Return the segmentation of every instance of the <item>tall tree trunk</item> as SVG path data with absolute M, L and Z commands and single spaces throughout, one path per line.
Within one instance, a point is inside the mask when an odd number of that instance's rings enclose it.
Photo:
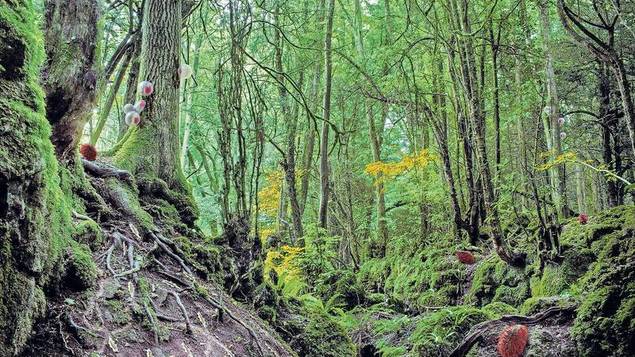
M 548 7 L 548 3 L 544 0 L 539 0 L 539 4 L 541 24 L 541 32 L 545 57 L 545 69 L 549 112 L 547 113 L 549 120 L 544 122 L 544 128 L 547 139 L 547 143 L 551 143 L 551 147 L 547 146 L 554 158 L 562 154 L 560 132 L 561 127 L 558 122 L 560 115 L 558 94 L 553 63 L 553 57 L 550 32 L 550 24 Z M 569 209 L 567 201 L 566 186 L 566 169 L 564 165 L 557 165 L 550 170 L 550 177 L 552 181 L 553 197 L 554 204 L 556 205 L 557 213 L 561 218 L 565 218 L 569 216 Z
M 485 209 L 492 228 L 492 236 L 496 252 L 503 261 L 515 266 L 523 266 L 525 262 L 525 256 L 511 253 L 506 245 L 504 234 L 501 227 L 499 213 L 496 204 L 496 196 L 494 190 L 493 180 L 487 154 L 485 139 L 485 120 L 481 103 L 482 97 L 477 85 L 476 64 L 474 51 L 473 36 L 466 36 L 462 39 L 456 38 L 463 70 L 463 83 L 468 104 L 468 115 L 474 131 L 475 147 L 476 156 L 480 169 Z M 451 3 L 454 13 L 459 14 L 459 27 L 463 34 L 472 34 L 469 18 L 469 8 L 467 0 L 463 0 L 460 9 L 454 0 Z
M 185 169 L 185 161 L 190 145 L 190 141 L 192 121 L 193 97 L 192 89 L 188 90 L 184 87 L 185 107 L 182 114 L 185 116 L 184 125 L 184 131 L 180 156 L 181 167 Z M 203 37 L 202 35 L 198 35 L 195 40 L 193 52 L 194 51 L 192 66 L 192 75 L 195 79 L 197 77 L 200 65 L 200 54 Z
M 377 223 L 377 237 L 380 245 L 378 254 L 382 257 L 384 257 L 389 237 L 386 216 L 385 190 L 380 173 L 375 184 L 375 192 Z M 378 130 L 372 110 L 372 103 L 368 100 L 364 100 L 364 105 L 367 122 L 370 145 L 373 161 L 377 162 L 381 161 L 381 142 L 382 135 L 379 131 L 383 131 L 387 114 L 387 107 L 385 103 L 382 103 L 382 109 L 381 126 Z M 367 60 L 362 35 L 362 9 L 360 0 L 355 0 L 355 27 L 353 32 L 357 55 L 362 69 L 366 72 L 366 64 Z M 390 5 L 388 0 L 385 1 L 386 15 L 386 31 L 388 36 L 389 25 Z
M 497 36 L 494 35 L 493 22 L 494 21 L 490 20 L 489 30 L 490 36 L 490 43 L 492 55 L 492 70 L 493 86 L 494 108 L 493 119 L 494 117 L 495 143 L 495 167 L 496 179 L 500 180 L 501 150 L 500 114 L 499 82 L 498 77 L 498 59 L 500 35 L 500 28 Z
M 303 154 L 303 159 L 302 166 L 303 172 L 301 180 L 299 201 L 301 214 L 304 214 L 308 197 L 310 179 L 313 168 L 313 159 L 315 147 L 315 142 L 317 131 L 317 124 L 314 117 L 307 113 L 307 118 L 308 124 L 304 140 L 305 144 Z M 320 87 L 321 82 L 323 61 L 315 61 L 313 77 L 311 82 L 310 97 L 312 100 L 312 110 L 317 111 L 320 105 L 319 101 Z M 316 25 L 318 29 L 322 29 L 322 25 L 325 15 L 325 0 L 320 0 L 318 4 Z M 322 37 L 320 35 L 320 42 Z
M 599 116 L 600 116 L 603 146 L 603 161 L 607 168 L 615 172 L 616 168 L 615 165 L 616 163 L 613 158 L 613 149 L 612 140 L 613 132 L 616 128 L 617 118 L 611 114 L 611 110 L 610 106 L 611 96 L 610 71 L 607 64 L 598 60 L 598 92 L 600 101 Z M 607 189 L 608 207 L 614 207 L 621 204 L 619 191 L 621 186 L 619 181 L 605 178 Z
M 324 44 L 325 82 L 325 87 L 323 101 L 323 120 L 321 132 L 320 149 L 320 197 L 318 215 L 319 227 L 326 229 L 328 224 L 329 179 L 329 171 L 328 148 L 331 105 L 332 69 L 332 51 L 331 47 L 332 43 L 333 23 L 335 0 L 328 0 L 328 4 L 326 20 L 326 26 Z
M 45 18 L 44 23 L 47 60 L 42 72 L 44 89 L 46 94 L 47 117 L 52 126 L 52 138 L 58 159 L 63 162 L 74 161 L 78 144 L 85 124 L 89 119 L 96 100 L 99 74 L 99 56 L 97 49 L 99 35 L 97 25 L 100 15 L 98 0 L 79 0 L 75 1 L 55 0 L 47 0 L 45 4 Z
M 179 99 L 179 77 L 177 72 L 179 67 L 181 23 L 181 0 L 146 0 L 143 15 L 141 55 L 141 80 L 150 81 L 154 86 L 154 93 L 146 98 L 146 107 L 141 116 L 141 121 L 116 155 L 115 160 L 121 167 L 134 173 L 164 180 L 172 189 L 185 190 L 186 184 L 183 176 L 179 159 L 179 133 L 178 129 Z
M 284 174 L 287 196 L 291 209 L 292 228 L 291 242 L 295 243 L 297 239 L 303 236 L 302 216 L 296 188 L 296 143 L 297 121 L 297 111 L 292 112 L 288 99 L 289 95 L 286 88 L 285 83 L 283 60 L 283 41 L 281 31 L 279 8 L 278 3 L 274 16 L 274 21 L 278 29 L 275 34 L 275 41 L 276 45 L 275 56 L 275 67 L 278 74 L 278 90 L 279 102 L 283 118 L 286 124 L 286 152 L 282 162 Z M 301 79 L 299 85 L 301 89 L 303 79 Z
M 60 189 L 55 151 L 49 137 L 51 128 L 45 115 L 45 103 L 39 83 L 39 68 L 45 55 L 41 40 L 41 33 L 36 26 L 38 19 L 30 1 L 2 1 L 0 7 L 0 84 L 0 187 L 0 356 L 14 356 L 21 352 L 31 334 L 33 326 L 46 312 L 45 287 L 49 288 L 50 277 L 60 275 L 60 263 L 71 232 L 70 208 L 64 192 Z M 60 153 L 64 153 L 64 146 L 60 146 Z

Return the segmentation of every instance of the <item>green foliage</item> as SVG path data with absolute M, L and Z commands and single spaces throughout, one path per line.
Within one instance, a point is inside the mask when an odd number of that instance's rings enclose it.
M 451 349 L 457 344 L 473 325 L 492 318 L 492 316 L 477 308 L 467 306 L 457 306 L 445 308 L 425 316 L 417 322 L 417 326 L 410 338 L 415 350 L 424 356 L 435 356 L 448 354 Z

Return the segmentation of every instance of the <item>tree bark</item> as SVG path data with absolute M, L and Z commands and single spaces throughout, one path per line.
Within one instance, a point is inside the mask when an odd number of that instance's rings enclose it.
M 42 72 L 43 84 L 46 95 L 47 117 L 52 126 L 52 139 L 58 159 L 62 162 L 73 161 L 77 155 L 75 151 L 80 141 L 83 129 L 91 114 L 96 101 L 99 73 L 99 56 L 97 49 L 99 35 L 97 25 L 100 15 L 98 0 L 78 0 L 74 1 L 56 0 L 46 0 L 44 28 L 47 60 Z
M 541 33 L 543 41 L 543 46 L 545 58 L 545 67 L 547 90 L 549 112 L 546 114 L 549 120 L 544 122 L 544 130 L 547 137 L 548 149 L 551 151 L 554 158 L 562 154 L 560 132 L 561 127 L 558 122 L 560 115 L 559 102 L 553 62 L 553 55 L 551 46 L 550 25 L 548 6 L 547 2 L 543 0 L 539 0 L 539 4 L 541 24 Z M 565 165 L 557 165 L 550 170 L 550 175 L 553 193 L 552 196 L 559 217 L 566 218 L 569 216 L 569 210 L 566 191 L 566 169 Z
M 328 0 L 327 17 L 324 45 L 325 83 L 325 88 L 323 100 L 323 120 L 321 132 L 320 149 L 320 198 L 318 214 L 319 227 L 326 229 L 328 224 L 329 179 L 328 145 L 331 108 L 332 65 L 332 49 L 331 49 L 333 29 L 333 23 L 335 0 Z
M 65 193 L 60 189 L 55 150 L 50 140 L 50 127 L 47 121 L 42 88 L 39 84 L 39 69 L 45 54 L 41 39 L 41 32 L 36 26 L 38 19 L 30 1 L 2 1 L 0 7 L 0 84 L 0 169 L 0 356 L 13 356 L 20 353 L 30 336 L 33 325 L 46 313 L 45 287 L 49 288 L 50 277 L 59 276 L 62 257 L 71 230 L 70 209 Z
M 178 129 L 179 99 L 179 77 L 177 72 L 179 67 L 181 28 L 181 0 L 146 0 L 143 12 L 141 54 L 141 80 L 153 82 L 154 92 L 146 98 L 146 108 L 141 114 L 141 121 L 116 155 L 115 160 L 120 166 L 134 174 L 139 174 L 164 180 L 171 189 L 185 190 L 186 184 L 183 176 L 179 159 L 179 133 Z
M 193 96 L 192 89 L 184 88 L 185 106 L 183 113 L 185 117 L 184 124 L 184 131 L 180 156 L 181 167 L 185 169 L 186 158 L 190 145 L 190 139 L 192 122 Z M 194 45 L 194 52 L 192 64 L 192 73 L 193 79 L 197 77 L 200 65 L 200 53 L 203 40 L 203 35 L 197 35 Z

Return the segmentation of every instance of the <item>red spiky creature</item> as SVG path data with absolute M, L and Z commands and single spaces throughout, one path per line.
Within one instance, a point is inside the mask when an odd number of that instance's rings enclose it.
M 585 225 L 583 224 L 587 224 L 588 220 L 588 215 L 583 213 L 581 213 L 578 218 L 579 223 Z
M 529 334 L 527 326 L 523 325 L 509 325 L 499 335 L 497 347 L 498 352 L 501 357 L 521 357 L 523 354 L 528 342 Z
M 457 251 L 455 254 L 459 261 L 463 264 L 469 265 L 473 264 L 477 261 L 476 260 L 474 256 L 471 252 L 467 251 Z
M 89 161 L 93 161 L 96 160 L 97 156 L 98 153 L 96 148 L 92 145 L 88 144 L 82 144 L 80 147 L 79 151 L 83 158 Z

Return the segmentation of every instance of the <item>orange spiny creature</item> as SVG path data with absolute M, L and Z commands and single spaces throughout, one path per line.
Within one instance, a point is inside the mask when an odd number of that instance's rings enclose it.
M 80 147 L 79 151 L 83 158 L 89 161 L 94 161 L 97 157 L 97 152 L 96 148 L 92 145 L 88 144 L 82 144 Z
M 471 252 L 467 251 L 458 251 L 455 253 L 458 259 L 461 263 L 470 265 L 475 263 L 476 261 L 475 257 L 474 256 Z
M 498 341 L 497 348 L 499 355 L 503 357 L 518 357 L 522 356 L 528 341 L 529 334 L 527 326 L 523 325 L 509 325 L 500 333 Z

